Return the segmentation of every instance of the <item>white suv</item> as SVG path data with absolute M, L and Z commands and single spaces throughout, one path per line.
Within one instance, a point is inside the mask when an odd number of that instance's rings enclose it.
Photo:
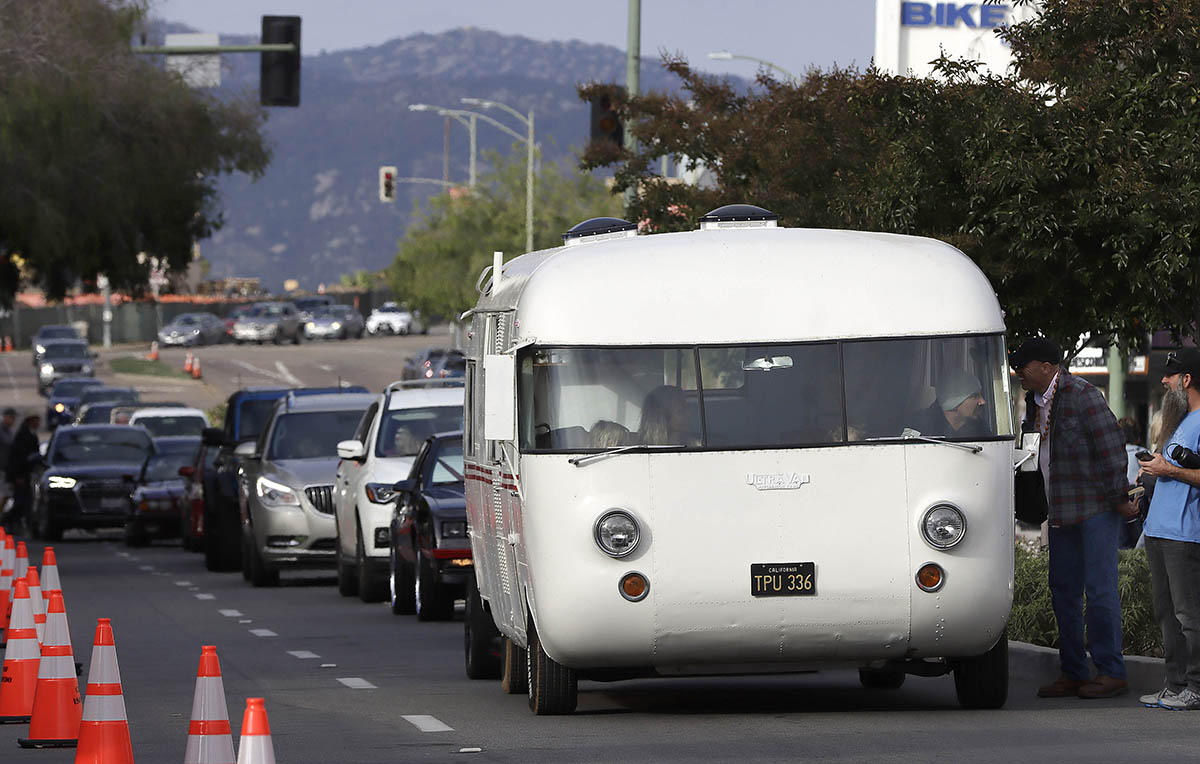
M 371 335 L 386 334 L 398 335 L 417 334 L 428 334 L 428 329 L 421 320 L 419 312 L 411 311 L 400 307 L 394 302 L 386 302 L 370 313 L 365 322 L 366 331 Z
M 365 603 L 381 601 L 388 597 L 390 529 L 396 495 L 392 485 L 407 478 L 415 456 L 429 435 L 462 429 L 464 389 L 460 386 L 432 385 L 427 381 L 409 381 L 390 384 L 365 414 L 353 438 L 338 444 L 339 461 L 333 492 L 338 539 L 337 550 L 338 592 L 347 597 L 357 593 Z

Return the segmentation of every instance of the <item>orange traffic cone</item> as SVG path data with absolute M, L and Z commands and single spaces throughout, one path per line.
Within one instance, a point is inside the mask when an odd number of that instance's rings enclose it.
M 28 554 L 26 544 L 22 541 L 17 541 L 16 546 L 14 572 L 14 577 L 23 578 L 26 576 L 28 569 Z
M 0 676 L 0 724 L 13 723 L 25 723 L 30 720 L 36 687 L 40 655 L 27 582 L 23 579 L 18 579 L 15 586 L 15 599 L 2 672 Z
M 12 586 L 13 564 L 12 558 L 14 554 L 12 537 L 5 535 L 0 535 L 0 630 L 7 629 L 8 624 L 10 600 L 10 590 Z M 4 645 L 4 638 L 0 635 L 0 645 Z M 0 529 L 0 534 L 3 534 L 3 529 Z
M 54 592 L 62 593 L 61 584 L 56 561 L 56 557 L 53 546 L 48 546 L 44 548 L 40 573 L 42 597 L 48 603 Z
M 191 372 L 192 374 L 192 378 L 197 380 L 202 378 L 200 360 L 198 357 L 194 360 Z
M 275 758 L 264 698 L 247 698 L 239 741 L 237 764 L 275 764 Z
M 159 360 L 159 347 L 157 341 L 152 341 L 150 351 L 147 357 L 148 360 L 155 361 Z
M 5 352 L 12 352 L 14 348 L 13 340 L 12 340 L 11 336 L 4 336 L 4 346 L 3 348 Z
M 109 618 L 99 618 L 94 639 L 83 711 L 78 733 L 78 741 L 75 764 L 134 764 L 130 734 L 123 697 L 113 632 Z
M 29 593 L 39 645 L 43 642 L 46 619 L 46 603 L 42 596 L 38 573 L 36 567 L 30 566 L 26 576 L 26 581 L 29 589 Z
M 203 646 L 199 664 L 184 764 L 235 764 L 235 758 L 221 672 L 215 646 Z
M 193 370 L 193 365 L 194 361 L 192 352 L 187 352 L 185 357 L 184 372 L 190 374 Z
M 19 739 L 18 744 L 25 748 L 75 747 L 81 721 L 81 703 L 68 624 L 61 592 L 54 592 L 50 600 L 47 623 L 45 630 L 28 738 Z

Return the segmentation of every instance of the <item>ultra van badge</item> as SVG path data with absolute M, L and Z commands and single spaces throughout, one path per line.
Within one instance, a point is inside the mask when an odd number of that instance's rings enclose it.
M 784 472 L 780 473 L 746 473 L 746 484 L 754 486 L 758 491 L 773 490 L 793 490 L 798 489 L 805 484 L 810 483 L 811 479 L 808 473 Z

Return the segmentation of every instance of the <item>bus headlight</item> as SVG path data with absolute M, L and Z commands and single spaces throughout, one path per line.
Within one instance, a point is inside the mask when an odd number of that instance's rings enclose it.
M 926 511 L 921 523 L 922 534 L 927 543 L 937 549 L 948 549 L 958 544 L 966 533 L 966 521 L 964 516 L 958 508 L 948 504 L 937 504 Z
M 620 558 L 628 555 L 634 551 L 640 539 L 640 529 L 635 519 L 625 511 L 619 510 L 611 510 L 603 515 L 597 520 L 594 531 L 595 540 L 599 547 L 607 554 L 615 558 Z

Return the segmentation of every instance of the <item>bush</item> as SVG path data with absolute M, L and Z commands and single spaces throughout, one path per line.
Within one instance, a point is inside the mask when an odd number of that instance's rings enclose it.
M 1058 632 L 1052 608 L 1048 582 L 1048 552 L 1018 541 L 1016 549 L 1014 601 L 1008 627 L 1009 639 L 1058 648 Z M 1126 654 L 1162 657 L 1161 634 L 1153 613 L 1150 576 L 1144 550 L 1122 550 L 1120 554 L 1118 590 L 1122 608 L 1123 650 Z

